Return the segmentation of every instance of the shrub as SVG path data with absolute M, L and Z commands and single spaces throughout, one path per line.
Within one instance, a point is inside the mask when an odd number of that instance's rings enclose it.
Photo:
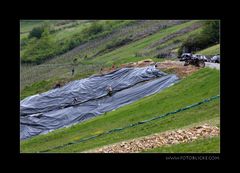
M 103 31 L 103 27 L 100 23 L 96 22 L 95 22 L 93 23 L 92 23 L 90 27 L 88 27 L 83 30 L 84 36 L 85 37 L 87 37 L 98 34 L 99 33 L 102 31 Z
M 202 32 L 199 33 L 194 35 L 190 35 L 182 44 L 178 51 L 178 56 L 185 52 L 191 53 L 192 52 L 198 51 L 202 49 L 206 48 L 215 44 L 219 43 L 219 21 L 206 21 L 208 22 L 204 22 L 204 24 Z
M 44 35 L 41 39 L 33 40 L 29 43 L 27 48 L 25 50 L 21 57 L 22 62 L 25 62 L 30 63 L 34 62 L 38 64 L 47 59 L 48 58 L 52 57 L 52 56 L 56 55 L 56 50 L 57 50 L 55 45 L 50 37 L 46 35 Z
M 33 38 L 34 37 L 38 39 L 40 39 L 44 31 L 44 27 L 42 26 L 38 27 L 36 27 L 31 30 L 29 34 L 29 38 Z
M 209 42 L 212 43 L 219 43 L 220 29 L 220 25 L 219 21 L 206 21 L 204 25 L 205 25 L 202 34 L 206 36 L 209 36 Z
M 114 48 L 122 46 L 132 41 L 132 39 L 128 38 L 123 38 L 125 39 L 121 39 L 115 40 L 110 43 L 106 45 L 106 49 L 114 49 Z

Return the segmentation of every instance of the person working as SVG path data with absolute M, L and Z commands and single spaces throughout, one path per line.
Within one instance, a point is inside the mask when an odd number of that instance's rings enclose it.
M 115 64 L 112 65 L 112 70 L 116 69 L 115 68 Z
M 75 71 L 73 67 L 72 69 L 72 75 L 74 75 L 74 71 Z
M 110 84 L 107 88 L 108 94 L 110 96 L 112 96 L 113 92 L 111 85 Z
M 73 100 L 73 104 L 76 104 L 78 100 L 77 100 L 76 96 Z
M 100 74 L 103 75 L 103 68 L 100 69 Z

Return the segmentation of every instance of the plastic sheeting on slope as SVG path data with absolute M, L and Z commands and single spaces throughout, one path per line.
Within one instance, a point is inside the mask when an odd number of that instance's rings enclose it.
M 29 97 L 21 101 L 20 108 L 20 114 L 21 116 L 43 112 L 49 111 L 71 105 L 73 102 L 73 98 L 77 98 L 79 101 L 79 103 L 84 102 L 106 96 L 107 94 L 107 86 L 110 85 L 112 86 L 114 92 L 128 88 L 140 82 L 146 81 L 157 77 L 165 75 L 165 73 L 159 71 L 153 67 L 143 68 L 124 68 L 107 74 L 102 76 L 94 76 L 84 79 L 76 81 L 71 82 L 63 87 L 51 90 L 47 92 Z
M 20 117 L 20 139 L 25 139 L 39 134 L 46 133 L 52 130 L 78 123 L 90 118 L 94 117 L 131 103 L 146 96 L 156 93 L 169 86 L 178 80 L 177 75 L 167 75 L 151 66 L 152 67 L 136 68 L 125 68 L 103 76 L 95 76 L 81 80 L 72 82 L 62 88 L 47 92 L 41 95 L 37 95 L 27 98 L 21 102 L 21 108 L 24 108 Z M 108 84 L 111 84 L 115 92 L 112 97 L 107 96 L 106 88 Z M 84 98 L 83 101 L 76 105 L 72 105 L 72 97 L 77 97 L 79 93 L 80 98 Z M 59 107 L 59 103 L 69 104 L 67 107 Z M 47 108 L 45 108 L 40 104 L 44 104 Z M 86 81 L 90 86 L 86 85 Z M 147 81 L 149 82 L 142 82 Z

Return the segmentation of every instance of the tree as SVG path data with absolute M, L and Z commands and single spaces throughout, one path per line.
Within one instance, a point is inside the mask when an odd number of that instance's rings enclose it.
M 43 35 L 43 34 L 47 35 L 49 34 L 50 26 L 46 24 L 38 27 L 36 27 L 31 30 L 29 34 L 29 38 L 33 38 L 34 37 L 38 39 L 40 39 Z
M 213 20 L 215 21 L 207 21 L 203 23 L 203 28 L 202 32 L 194 35 L 190 35 L 183 43 L 179 49 L 178 51 L 178 55 L 182 55 L 181 54 L 186 52 L 190 53 L 193 52 L 198 51 L 205 48 L 215 44 L 219 43 L 219 30 L 220 28 L 219 21 Z
M 203 28 L 202 34 L 206 36 L 207 37 L 209 37 L 209 42 L 212 43 L 219 43 L 220 29 L 220 22 L 217 20 L 213 20 L 215 21 L 206 21 L 204 25 L 204 30 Z
M 103 31 L 103 27 L 100 23 L 96 22 L 93 22 L 90 26 L 90 27 L 84 29 L 83 32 L 85 37 L 92 37 L 90 36 L 95 35 L 102 31 Z
M 29 38 L 31 38 L 36 37 L 34 38 L 40 39 L 42 35 L 43 31 L 44 33 L 44 28 L 42 27 L 36 27 L 32 29 L 29 34 Z

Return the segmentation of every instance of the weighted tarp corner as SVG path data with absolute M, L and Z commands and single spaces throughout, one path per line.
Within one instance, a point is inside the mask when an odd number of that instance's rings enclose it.
M 92 76 L 88 78 L 71 82 L 61 88 L 54 89 L 44 93 L 31 96 L 21 101 L 20 106 L 20 139 L 25 139 L 36 135 L 45 133 L 63 127 L 72 125 L 113 110 L 136 101 L 141 98 L 158 92 L 176 82 L 179 78 L 175 75 L 168 75 L 160 71 L 153 66 L 137 68 L 123 68 L 104 75 Z M 110 98 L 107 94 L 107 86 L 111 84 L 114 93 Z M 76 98 L 78 102 L 73 103 L 74 98 Z

